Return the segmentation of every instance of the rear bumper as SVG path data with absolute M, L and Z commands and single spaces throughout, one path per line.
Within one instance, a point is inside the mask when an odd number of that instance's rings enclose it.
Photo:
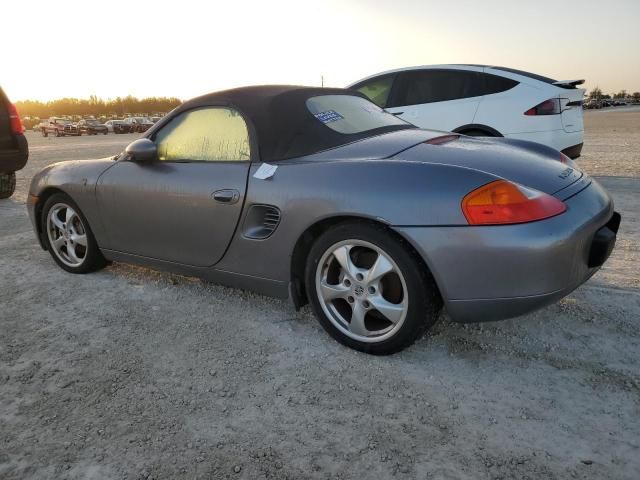
M 570 158 L 573 159 L 580 157 L 582 148 L 583 148 L 583 143 L 579 143 L 579 144 L 568 147 L 560 151 L 564 154 Z
M 478 227 L 425 227 L 397 228 L 398 232 L 411 242 L 428 264 L 438 284 L 449 314 L 453 320 L 461 322 L 493 321 L 513 317 L 538 309 L 564 297 L 591 277 L 608 257 L 613 247 L 619 222 L 619 214 L 614 214 L 612 200 L 594 180 L 591 185 L 565 201 L 568 209 L 564 214 L 542 221 L 518 225 Z M 612 236 L 602 228 L 611 230 Z
M 28 143 L 25 135 L 17 135 L 15 139 L 17 148 L 13 149 L 0 151 L 0 173 L 12 173 L 22 169 L 26 164 L 29 154 Z
M 580 154 L 584 138 L 584 131 L 568 132 L 562 129 L 534 132 L 507 134 L 504 137 L 526 140 L 544 144 L 564 153 L 571 158 L 577 158 Z M 577 156 L 572 156 L 564 151 L 568 149 L 577 149 Z

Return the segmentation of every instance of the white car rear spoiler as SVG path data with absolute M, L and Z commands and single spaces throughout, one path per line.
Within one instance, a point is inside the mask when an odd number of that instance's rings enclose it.
M 561 87 L 574 87 L 578 85 L 581 85 L 585 83 L 585 79 L 578 79 L 576 80 L 565 80 L 553 82 L 553 86 L 554 85 Z

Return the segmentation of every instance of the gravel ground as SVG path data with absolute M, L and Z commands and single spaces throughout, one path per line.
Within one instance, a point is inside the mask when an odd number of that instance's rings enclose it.
M 134 135 L 44 139 L 30 132 L 31 158 L 27 168 L 18 174 L 18 193 L 0 206 L 0 479 L 348 479 L 352 478 L 445 479 L 637 479 L 640 471 L 640 276 L 639 272 L 640 112 L 622 109 L 609 112 L 586 112 L 587 136 L 581 165 L 609 188 L 624 218 L 616 250 L 604 269 L 562 302 L 517 320 L 463 326 L 443 319 L 429 335 L 404 352 L 380 359 L 343 348 L 324 333 L 307 308 L 298 314 L 287 302 L 118 263 L 88 277 L 66 274 L 37 246 L 24 205 L 28 183 L 34 172 L 52 161 L 105 156 L 119 151 Z

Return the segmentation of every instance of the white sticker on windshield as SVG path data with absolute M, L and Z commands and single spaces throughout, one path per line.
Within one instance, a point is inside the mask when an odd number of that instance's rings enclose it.
M 260 167 L 256 171 L 253 176 L 254 178 L 264 180 L 269 178 L 273 176 L 278 167 L 275 165 L 268 164 L 263 162 Z

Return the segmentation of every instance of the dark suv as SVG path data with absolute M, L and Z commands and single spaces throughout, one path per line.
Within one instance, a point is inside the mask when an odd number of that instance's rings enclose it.
M 23 168 L 27 162 L 28 156 L 28 144 L 24 132 L 24 127 L 15 106 L 11 104 L 1 88 L 0 89 L 0 199 L 5 199 L 10 197 L 15 192 L 16 180 L 15 172 Z

